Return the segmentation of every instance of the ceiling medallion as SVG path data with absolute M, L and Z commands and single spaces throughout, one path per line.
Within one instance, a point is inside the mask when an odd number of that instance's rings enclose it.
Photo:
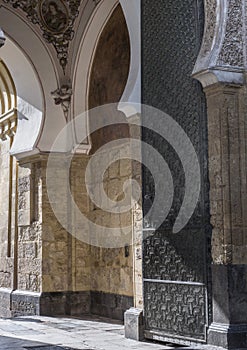
M 81 0 L 44 0 L 40 1 L 34 0 L 2 0 L 6 3 L 10 3 L 14 8 L 19 8 L 25 12 L 28 19 L 34 24 L 39 25 L 43 33 L 44 39 L 55 47 L 60 64 L 62 66 L 64 73 L 68 60 L 68 50 L 70 41 L 73 39 L 74 33 L 73 26 L 75 20 L 79 13 L 79 8 Z

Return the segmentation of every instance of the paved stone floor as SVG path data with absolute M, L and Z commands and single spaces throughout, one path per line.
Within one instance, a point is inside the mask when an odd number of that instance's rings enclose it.
M 23 317 L 12 319 L 0 319 L 0 350 L 124 350 L 128 349 L 133 350 L 162 350 L 171 349 L 175 350 L 202 349 L 209 350 L 208 347 L 176 347 L 171 345 L 165 344 L 145 342 L 138 342 L 124 338 L 124 330 L 123 325 L 118 322 L 100 317 L 95 317 L 89 316 L 82 319 L 70 318 L 61 318 L 41 317 L 38 316 L 34 317 Z M 217 348 L 210 347 L 210 350 L 216 350 Z

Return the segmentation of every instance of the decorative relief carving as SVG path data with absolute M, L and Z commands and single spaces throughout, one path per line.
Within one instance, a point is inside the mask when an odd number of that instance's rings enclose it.
M 186 337 L 201 340 L 205 340 L 205 326 L 207 323 L 205 307 L 205 287 L 201 286 L 186 285 L 164 284 L 145 282 L 144 285 L 144 299 L 146 307 L 145 310 L 145 320 L 146 328 L 153 331 L 160 330 L 164 332 L 168 335 Z
M 144 240 L 143 245 L 143 256 L 144 278 L 149 279 L 198 282 L 204 283 L 206 280 L 204 268 L 204 252 L 205 240 L 201 232 L 191 230 L 190 232 L 179 233 L 175 235 L 162 231 L 157 231 Z
M 183 231 L 175 235 L 171 233 L 174 222 L 183 200 L 185 183 L 184 173 L 179 159 L 170 145 L 157 134 L 151 134 L 151 130 L 143 130 L 142 135 L 144 141 L 149 143 L 162 154 L 171 171 L 174 184 L 174 199 L 172 208 L 162 227 L 155 232 L 150 233 L 150 223 L 145 224 L 145 235 L 151 234 L 143 242 L 144 312 L 147 328 L 161 334 L 169 334 L 173 339 L 186 337 L 205 340 L 205 328 L 207 324 L 207 316 L 211 321 L 212 315 L 210 295 L 206 296 L 206 288 L 202 285 L 194 286 L 193 283 L 205 284 L 210 292 L 210 242 L 211 234 L 209 210 L 209 191 L 207 153 L 207 134 L 201 130 L 207 130 L 206 101 L 201 86 L 191 76 L 201 46 L 204 18 L 203 1 L 189 0 L 154 2 L 150 0 L 142 0 L 143 40 L 143 103 L 153 106 L 167 113 L 176 120 L 186 132 L 194 146 L 199 158 L 201 167 L 201 194 L 197 208 L 190 221 Z M 149 199 L 144 204 L 148 208 L 155 195 L 155 187 L 151 174 L 144 168 L 143 173 L 143 186 L 144 198 Z M 215 31 L 215 24 L 209 22 L 206 30 L 207 42 L 210 51 Z M 216 15 L 216 1 L 207 1 L 210 6 L 207 16 Z M 147 281 L 156 279 L 156 283 Z M 143 158 L 148 157 L 144 151 Z M 158 36 L 159 42 L 155 43 Z M 160 211 L 164 210 L 161 205 Z
M 175 6 L 173 0 L 168 0 L 153 7 L 148 0 L 144 8 L 145 24 L 149 28 L 144 30 L 145 39 L 143 45 L 143 102 L 164 111 L 177 121 L 189 137 L 199 157 L 203 177 L 202 181 L 205 187 L 205 193 L 208 193 L 207 174 L 207 143 L 206 136 L 201 133 L 202 128 L 207 128 L 205 111 L 206 107 L 206 100 L 199 83 L 190 77 L 200 49 L 203 32 L 203 1 L 198 2 L 200 4 L 197 8 L 197 1 L 187 0 Z M 170 145 L 163 139 L 149 130 L 143 130 L 143 140 L 149 143 L 162 154 L 168 164 L 171 171 L 174 183 L 174 191 L 173 206 L 162 228 L 169 229 L 173 227 L 176 216 L 179 212 L 184 196 L 184 187 L 185 181 L 183 169 L 180 160 Z M 201 196 L 197 207 L 188 225 L 190 227 L 200 227 L 205 219 L 204 207 L 208 205 L 209 200 Z M 155 195 L 154 185 L 150 173 L 144 169 L 143 185 L 144 197 L 148 199 L 143 204 L 150 205 Z M 159 40 L 157 45 L 153 46 L 153 27 L 157 29 Z M 146 227 L 150 227 L 153 223 L 146 223 Z M 152 11 L 147 8 L 151 5 Z M 172 30 L 172 36 L 168 35 Z M 157 67 L 154 72 L 153 66 Z
M 216 31 L 216 16 L 217 0 L 204 0 L 205 14 L 205 30 L 204 34 L 203 41 L 202 49 L 200 53 L 200 56 L 204 56 L 208 55 L 212 48 L 215 37 Z
M 25 12 L 28 19 L 35 25 L 39 25 L 43 33 L 43 36 L 46 41 L 54 46 L 60 63 L 64 71 L 68 60 L 68 51 L 70 42 L 74 36 L 74 32 L 73 28 L 75 20 L 79 13 L 79 7 L 82 0 L 69 0 L 65 1 L 61 0 L 45 0 L 41 1 L 33 0 L 2 0 L 17 9 L 19 8 Z
M 224 40 L 218 60 L 218 63 L 221 65 L 233 66 L 238 67 L 244 67 L 244 58 L 243 53 L 244 53 L 243 30 L 243 5 L 242 0 L 229 0 L 228 3 L 226 31 Z
M 0 139 L 3 141 L 7 140 L 8 137 L 12 138 L 15 134 L 17 126 L 17 116 L 16 109 L 13 109 L 4 114 L 0 117 Z
M 243 79 L 242 70 L 246 65 L 246 29 L 247 15 L 247 4 L 246 0 L 204 0 L 206 16 L 205 31 L 204 38 L 200 53 L 193 71 L 194 77 L 200 81 L 204 87 L 213 84 L 218 81 L 228 83 L 243 84 Z
M 19 194 L 22 193 L 29 192 L 30 190 L 31 185 L 31 181 L 30 176 L 26 176 L 26 177 L 19 178 L 18 181 L 18 188 Z
M 73 95 L 72 89 L 70 84 L 66 84 L 68 85 L 62 85 L 61 88 L 59 88 L 51 93 L 54 98 L 55 104 L 57 105 L 61 105 L 62 108 L 65 116 L 66 120 L 68 120 L 69 108 L 70 108 L 72 93 Z

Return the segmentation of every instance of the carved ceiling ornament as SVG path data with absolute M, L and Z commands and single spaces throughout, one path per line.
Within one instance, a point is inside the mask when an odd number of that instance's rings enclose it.
M 3 2 L 11 5 L 15 8 L 20 9 L 25 12 L 27 17 L 33 24 L 38 25 L 42 30 L 44 39 L 49 43 L 53 45 L 56 51 L 59 62 L 62 67 L 64 72 L 68 61 L 68 51 L 70 42 L 74 36 L 74 32 L 73 27 L 75 20 L 79 13 L 79 7 L 82 0 L 9 0 L 3 0 Z
M 61 88 L 59 88 L 51 93 L 51 94 L 53 97 L 56 105 L 61 105 L 65 117 L 68 122 L 68 120 L 69 110 L 71 102 L 71 98 L 73 93 L 72 88 L 70 84 L 66 84 L 68 85 L 62 85 Z

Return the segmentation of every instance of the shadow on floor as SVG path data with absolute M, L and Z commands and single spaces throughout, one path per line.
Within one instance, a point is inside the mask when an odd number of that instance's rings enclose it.
M 71 348 L 58 346 L 41 343 L 25 340 L 14 338 L 2 336 L 0 336 L 0 349 L 3 350 L 77 350 Z

